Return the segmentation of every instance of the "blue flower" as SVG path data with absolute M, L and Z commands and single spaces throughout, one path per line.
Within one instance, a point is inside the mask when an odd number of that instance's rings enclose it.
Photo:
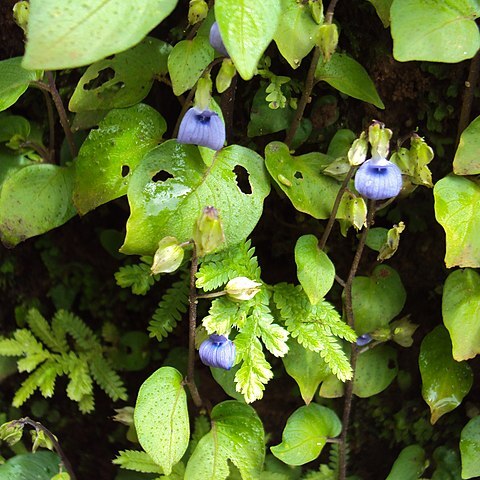
M 226 370 L 230 370 L 234 363 L 236 350 L 233 342 L 222 335 L 217 335 L 213 334 L 200 345 L 199 352 L 200 358 L 203 363 L 208 366 L 222 368 Z
M 359 347 L 364 346 L 368 344 L 372 341 L 372 337 L 368 334 L 365 334 L 361 335 L 357 338 L 356 343 Z
M 394 164 L 384 158 L 378 157 L 365 161 L 358 170 L 355 177 L 355 188 L 359 193 L 368 199 L 375 200 L 387 199 L 398 195 L 402 187 L 402 177 L 400 169 Z
M 209 35 L 209 40 L 212 47 L 225 56 L 229 57 L 229 55 L 226 49 L 221 36 L 217 22 L 214 22 L 211 27 Z
M 208 109 L 202 110 L 192 106 L 185 114 L 181 122 L 177 139 L 179 143 L 189 144 L 193 144 L 210 148 L 214 150 L 220 150 L 224 145 L 226 137 L 225 126 L 222 120 L 217 113 Z

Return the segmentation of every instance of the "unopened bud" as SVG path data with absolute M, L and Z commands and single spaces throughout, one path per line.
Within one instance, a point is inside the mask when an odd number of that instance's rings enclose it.
M 216 88 L 218 93 L 222 93 L 228 89 L 230 85 L 232 80 L 236 73 L 236 69 L 233 63 L 229 58 L 225 58 L 222 63 L 221 67 L 217 75 L 216 80 Z
M 197 255 L 201 257 L 212 252 L 220 246 L 225 241 L 222 224 L 221 223 L 218 212 L 213 206 L 208 206 L 204 208 L 202 213 L 196 223 L 193 236 L 197 251 Z
M 16 24 L 26 33 L 28 23 L 29 15 L 29 1 L 18 1 L 13 7 L 13 17 Z
M 377 329 L 370 334 L 373 340 L 375 340 L 381 342 L 385 342 L 391 339 L 391 333 L 390 328 L 386 327 L 382 327 L 378 329 Z
M 2 424 L 0 427 L 0 439 L 6 442 L 10 446 L 14 445 L 21 440 L 23 432 L 23 425 L 15 422 L 16 421 L 12 421 Z
M 337 48 L 339 35 L 337 26 L 334 24 L 324 24 L 319 27 L 318 35 L 317 39 L 317 43 L 322 53 L 325 62 L 330 61 L 331 57 Z
M 371 145 L 372 154 L 372 158 L 380 157 L 383 158 L 387 158 L 389 151 L 389 142 L 392 136 L 392 131 L 384 126 L 382 123 L 376 121 L 369 127 L 368 138 Z
M 362 164 L 366 159 L 368 148 L 368 144 L 365 132 L 362 132 L 361 136 L 353 142 L 348 152 L 348 159 L 351 166 L 357 166 Z
M 228 282 L 225 288 L 228 296 L 235 300 L 243 301 L 246 300 L 250 300 L 260 291 L 261 283 L 256 282 L 246 277 L 236 277 Z
M 205 0 L 190 0 L 189 6 L 188 17 L 188 21 L 191 26 L 205 19 L 208 13 L 208 6 Z
M 179 244 L 177 239 L 174 237 L 169 236 L 165 237 L 159 242 L 157 250 L 155 253 L 151 270 L 151 274 L 168 273 L 176 271 L 182 263 L 184 255 L 184 250 Z
M 412 337 L 419 325 L 411 323 L 408 316 L 393 322 L 390 324 L 392 335 L 392 340 L 396 343 L 404 347 L 410 347 L 413 343 L 413 339 Z
M 127 406 L 120 409 L 115 409 L 116 414 L 113 418 L 113 420 L 123 424 L 127 426 L 130 426 L 134 424 L 134 407 L 128 406 Z

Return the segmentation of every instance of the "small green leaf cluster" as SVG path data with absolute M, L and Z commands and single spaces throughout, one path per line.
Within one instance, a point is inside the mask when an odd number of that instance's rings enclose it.
M 30 309 L 26 317 L 27 328 L 16 329 L 11 338 L 0 338 L 0 355 L 18 357 L 17 364 L 18 371 L 29 373 L 14 396 L 13 405 L 18 407 L 24 404 L 37 389 L 46 399 L 53 396 L 57 377 L 64 376 L 68 377 L 67 397 L 78 403 L 81 413 L 88 413 L 94 410 L 94 394 L 93 385 L 94 381 L 113 400 L 127 400 L 127 393 L 122 381 L 104 354 L 103 347 L 95 334 L 80 318 L 64 310 L 59 310 L 50 323 L 35 309 Z

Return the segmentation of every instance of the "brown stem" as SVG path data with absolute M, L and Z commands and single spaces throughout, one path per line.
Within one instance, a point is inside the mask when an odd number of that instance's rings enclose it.
M 465 83 L 465 87 L 459 121 L 456 142 L 457 147 L 459 143 L 461 134 L 469 124 L 475 88 L 478 81 L 480 66 L 480 49 L 472 60 L 470 64 L 469 72 L 467 80 Z
M 338 2 L 338 0 L 331 0 L 327 9 L 327 11 L 325 15 L 325 24 L 331 24 L 333 20 L 334 11 L 336 6 Z
M 338 192 L 328 221 L 322 236 L 318 244 L 318 248 L 322 250 L 324 249 L 334 224 L 336 217 L 343 195 L 347 188 L 348 184 L 352 177 L 354 173 L 356 168 L 355 166 L 351 166 Z
M 221 109 L 223 114 L 227 136 L 227 144 L 231 141 L 233 126 L 233 112 L 234 108 L 235 98 L 237 83 L 237 76 L 235 75 L 232 79 L 231 83 L 229 87 L 226 91 L 222 93 L 221 98 Z
M 47 111 L 49 130 L 49 141 L 48 145 L 49 149 L 49 163 L 54 163 L 55 159 L 55 128 L 54 115 L 51 97 L 45 90 L 42 90 L 45 100 Z
M 71 480 L 76 480 L 76 476 L 74 472 L 71 464 L 62 449 L 56 438 L 45 426 L 38 422 L 34 421 L 27 417 L 25 417 L 14 421 L 13 420 L 12 424 L 18 424 L 23 426 L 28 425 L 34 428 L 38 432 L 43 431 L 50 440 L 55 450 L 60 458 L 62 463 L 70 477 Z
M 41 145 L 33 141 L 28 140 L 24 142 L 22 142 L 19 146 L 22 148 L 31 148 L 34 150 L 41 156 L 45 163 L 52 163 L 52 159 L 49 151 Z
M 355 343 L 351 348 L 350 362 L 352 367 L 353 375 L 351 380 L 346 383 L 344 407 L 342 418 L 342 432 L 340 437 L 339 458 L 339 480 L 345 480 L 347 472 L 347 437 L 353 397 L 353 388 L 358 349 Z M 352 284 L 360 262 L 365 245 L 369 229 L 373 222 L 375 211 L 375 200 L 369 200 L 368 211 L 366 225 L 361 235 L 344 289 L 345 295 L 345 312 L 348 324 L 353 329 L 355 325 L 352 300 Z

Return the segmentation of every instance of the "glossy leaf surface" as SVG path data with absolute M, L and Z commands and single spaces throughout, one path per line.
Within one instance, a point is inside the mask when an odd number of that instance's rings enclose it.
M 419 445 L 410 445 L 402 450 L 395 461 L 389 474 L 386 480 L 414 480 L 419 479 L 427 467 L 428 465 L 424 449 Z
M 478 453 L 480 449 L 480 416 L 476 416 L 468 422 L 461 432 L 460 444 L 460 448 L 462 467 L 462 479 L 477 478 L 480 476 L 480 457 Z
M 0 478 L 7 480 L 50 480 L 52 476 L 58 473 L 60 459 L 55 453 L 47 451 L 37 451 L 39 452 L 22 454 L 15 456 L 0 466 Z

